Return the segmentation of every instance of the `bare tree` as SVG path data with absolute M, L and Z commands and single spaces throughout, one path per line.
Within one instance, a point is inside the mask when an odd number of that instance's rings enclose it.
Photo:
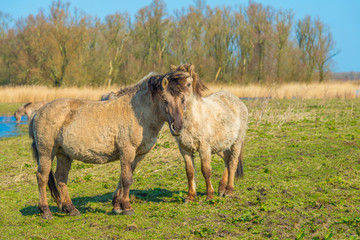
M 108 15 L 102 31 L 105 41 L 107 45 L 106 49 L 106 53 L 108 57 L 109 64 L 109 68 L 106 82 L 104 83 L 110 86 L 114 78 L 116 78 L 120 71 L 122 66 L 125 62 L 125 51 L 124 47 L 128 40 L 129 32 L 128 27 L 129 21 L 127 15 L 122 15 L 118 13 L 112 15 Z
M 308 16 L 293 24 L 293 11 L 276 10 L 271 7 L 250 1 L 248 5 L 235 8 L 206 6 L 205 0 L 197 0 L 194 4 L 176 11 L 173 16 L 168 14 L 164 0 L 153 0 L 151 4 L 140 9 L 135 16 L 134 21 L 126 14 L 115 13 L 107 16 L 104 22 L 98 19 L 77 11 L 70 11 L 70 5 L 59 0 L 51 4 L 48 14 L 41 10 L 36 14 L 17 21 L 15 27 L 8 27 L 9 18 L 0 13 L 0 84 L 37 84 L 57 86 L 70 85 L 90 85 L 95 86 L 117 84 L 121 85 L 133 83 L 150 71 L 167 71 L 169 63 L 178 64 L 188 62 L 195 64 L 199 75 L 204 81 L 245 83 L 256 82 L 310 81 L 317 79 L 324 81 L 331 67 L 331 60 L 337 53 L 331 31 L 318 19 L 313 20 Z
M 265 8 L 260 4 L 255 3 L 250 1 L 248 8 L 246 10 L 246 15 L 249 26 L 250 36 L 251 41 L 255 54 L 256 58 L 253 58 L 253 63 L 256 67 L 255 77 L 257 82 L 260 82 L 264 80 L 264 63 L 266 48 L 268 44 L 269 36 L 271 32 L 272 13 L 270 8 Z
M 296 34 L 298 46 L 301 52 L 301 61 L 303 64 L 305 68 L 305 81 L 307 82 L 311 81 L 312 77 L 315 67 L 315 48 L 316 34 L 315 30 L 312 25 L 311 17 L 307 15 L 303 20 L 299 20 L 296 26 Z
M 279 82 L 281 80 L 283 71 L 282 68 L 286 64 L 283 58 L 284 54 L 284 51 L 286 51 L 288 46 L 289 38 L 292 25 L 293 16 L 294 16 L 292 12 L 290 11 L 279 11 L 276 15 L 275 19 L 276 29 L 276 52 L 277 50 L 276 57 L 277 62 L 276 69 L 276 78 Z
M 317 68 L 319 75 L 319 81 L 322 82 L 324 81 L 327 74 L 330 70 L 330 68 L 329 61 L 335 56 L 339 53 L 339 50 L 334 52 L 335 47 L 335 43 L 332 37 L 332 35 L 328 28 L 318 19 L 316 19 L 314 23 L 314 27 L 316 32 L 316 38 L 315 55 L 315 60 Z

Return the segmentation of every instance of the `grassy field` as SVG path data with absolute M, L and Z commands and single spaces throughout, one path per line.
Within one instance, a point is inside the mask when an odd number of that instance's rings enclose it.
M 166 126 L 161 132 L 156 146 L 139 165 L 135 171 L 133 184 L 131 188 L 131 202 L 136 215 L 126 216 L 112 214 L 111 196 L 116 187 L 120 170 L 119 162 L 103 165 L 91 165 L 75 161 L 69 176 L 69 191 L 75 205 L 83 215 L 76 217 L 71 217 L 58 212 L 55 201 L 49 200 L 50 207 L 54 214 L 54 220 L 42 220 L 37 209 L 38 192 L 35 174 L 37 167 L 30 153 L 30 141 L 27 135 L 0 140 L 0 222 L 2 239 L 175 239 L 183 238 L 190 239 L 204 238 L 211 239 L 223 238 L 232 239 L 360 239 L 360 105 L 358 100 L 271 100 L 245 101 L 250 113 L 250 119 L 245 148 L 245 177 L 236 181 L 234 195 L 229 198 L 215 197 L 213 201 L 205 202 L 205 183 L 200 171 L 199 158 L 195 158 L 197 174 L 196 176 L 198 196 L 194 203 L 182 204 L 188 188 L 183 161 L 177 147 Z M 216 190 L 223 170 L 223 160 L 216 156 L 212 156 L 212 179 Z M 14 111 L 5 108 L 16 108 L 16 104 L 6 106 L 1 104 L 0 112 Z

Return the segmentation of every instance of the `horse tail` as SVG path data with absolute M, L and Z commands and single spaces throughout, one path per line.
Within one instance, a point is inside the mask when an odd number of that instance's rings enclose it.
M 52 170 L 50 170 L 48 184 L 49 189 L 51 193 L 51 195 L 56 202 L 59 207 L 60 211 L 62 208 L 62 207 L 59 190 L 58 191 L 57 183 L 55 179 L 54 174 Z
M 235 176 L 236 178 L 243 177 L 244 174 L 243 169 L 243 149 L 244 143 L 241 144 L 241 149 L 240 153 L 239 158 L 237 169 L 235 173 Z
M 60 192 L 59 192 L 55 178 L 52 170 L 50 170 L 48 184 L 49 189 L 51 193 L 51 195 L 56 202 L 58 206 L 61 206 Z M 39 166 L 40 162 L 39 159 L 39 155 L 35 140 L 34 127 L 34 118 L 32 118 L 29 124 L 29 133 L 30 139 L 31 137 L 33 141 L 31 146 L 32 148 L 32 154 L 34 159 L 37 163 Z

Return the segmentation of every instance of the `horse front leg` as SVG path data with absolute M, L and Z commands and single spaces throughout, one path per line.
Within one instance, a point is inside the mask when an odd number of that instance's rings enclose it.
M 185 198 L 185 203 L 191 202 L 195 200 L 196 194 L 195 174 L 194 161 L 193 153 L 184 149 L 180 146 L 179 145 L 180 151 L 184 159 L 185 163 L 186 172 L 188 180 L 188 195 L 186 199 Z
M 205 179 L 207 192 L 207 197 L 206 199 L 207 201 L 213 199 L 214 195 L 214 190 L 211 181 L 211 167 L 210 163 L 211 159 L 211 151 L 210 147 L 201 147 L 199 153 L 201 160 L 201 170 L 203 175 Z
M 121 174 L 117 189 L 116 190 L 113 195 L 113 212 L 117 213 L 121 213 L 125 215 L 129 215 L 134 213 L 134 211 L 130 204 L 129 195 L 130 187 L 132 183 L 132 175 L 133 173 L 132 164 L 134 161 L 135 155 L 135 151 L 136 150 L 132 151 L 127 150 L 122 153 L 120 158 L 121 166 Z
M 113 211 L 114 213 L 119 214 L 123 213 L 123 210 L 121 209 L 120 202 L 123 195 L 122 179 L 120 177 L 117 188 L 113 194 L 112 205 L 113 203 Z M 131 169 L 133 173 L 137 165 L 145 156 L 145 154 L 137 156 L 136 156 L 134 160 L 131 165 Z

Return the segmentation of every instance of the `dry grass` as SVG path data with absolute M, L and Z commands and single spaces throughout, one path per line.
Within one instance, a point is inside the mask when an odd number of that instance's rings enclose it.
M 302 99 L 351 99 L 360 98 L 360 81 L 355 82 L 337 82 L 315 83 L 308 84 L 298 83 L 292 83 L 279 85 L 275 84 L 271 85 L 248 85 L 244 86 L 240 85 L 221 85 L 209 84 L 210 93 L 222 90 L 229 91 L 242 98 L 253 98 L 257 97 L 261 98 L 284 99 L 289 99 L 293 98 Z M 43 86 L 20 86 L 14 87 L 4 86 L 0 88 L 0 103 L 16 103 L 35 102 L 45 100 L 49 101 L 59 98 L 76 98 L 92 100 L 99 100 L 102 94 L 112 91 L 116 91 L 121 87 L 115 86 L 111 88 L 98 88 L 86 87 L 78 88 L 74 87 L 68 88 L 51 88 Z M 356 93 L 357 89 L 359 92 L 357 97 Z
M 222 90 L 229 91 L 233 93 L 237 96 L 244 98 L 249 98 L 262 97 L 276 99 L 289 99 L 293 98 L 304 99 L 351 99 L 360 98 L 360 81 L 354 82 L 336 82 L 314 83 L 307 84 L 301 83 L 278 84 L 266 85 L 248 85 L 244 86 L 234 85 L 210 85 L 211 92 L 214 92 Z M 358 96 L 356 96 L 356 91 L 359 90 Z
M 93 100 L 99 100 L 103 94 L 111 91 L 115 91 L 119 89 L 115 87 L 111 88 L 99 88 L 85 87 L 79 88 L 75 87 L 63 88 L 53 88 L 42 86 L 15 86 L 17 87 L 2 86 L 0 89 L 0 103 L 17 103 L 36 102 L 45 100 L 49 101 L 60 98 L 75 98 Z

